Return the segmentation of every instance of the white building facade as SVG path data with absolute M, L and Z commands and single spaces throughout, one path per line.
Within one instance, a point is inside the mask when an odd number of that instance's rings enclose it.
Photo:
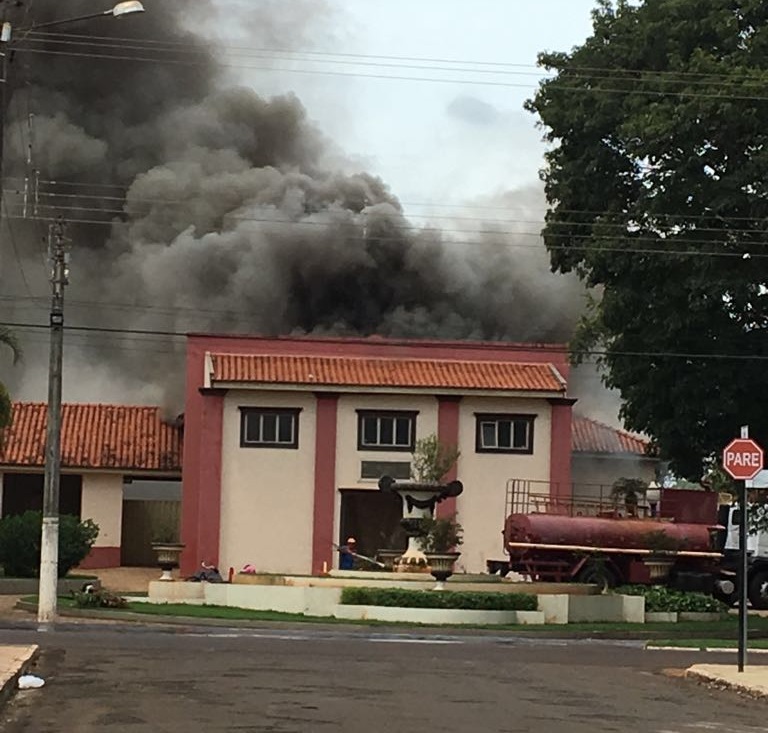
M 186 546 L 182 572 L 191 571 L 203 561 L 238 570 L 248 563 L 264 573 L 318 574 L 337 566 L 336 545 L 355 535 L 361 554 L 372 556 L 379 549 L 398 549 L 401 511 L 398 497 L 380 492 L 377 483 L 382 474 L 407 479 L 416 440 L 436 434 L 443 444 L 457 446 L 461 455 L 448 479 L 457 478 L 465 485 L 463 494 L 438 506 L 439 514 L 455 514 L 465 530 L 458 571 L 485 572 L 486 560 L 502 556 L 501 531 L 504 523 L 507 479 L 518 475 L 550 483 L 553 492 L 570 492 L 571 408 L 573 401 L 566 396 L 567 363 L 563 347 L 351 339 L 275 339 L 193 336 L 188 340 L 187 387 L 183 472 L 182 538 Z

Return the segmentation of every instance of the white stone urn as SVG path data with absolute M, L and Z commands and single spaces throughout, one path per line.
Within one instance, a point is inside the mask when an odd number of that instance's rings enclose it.
M 457 552 L 433 553 L 429 551 L 426 555 L 431 575 L 435 578 L 437 582 L 434 590 L 444 590 L 446 580 L 453 575 L 454 566 L 461 553 Z
M 173 581 L 172 570 L 178 568 L 180 563 L 180 556 L 185 546 L 183 543 L 161 542 L 153 542 L 152 547 L 157 556 L 157 564 L 163 572 L 159 580 L 164 581 Z
M 395 571 L 404 572 L 426 569 L 429 564 L 426 555 L 422 549 L 419 539 L 422 521 L 433 516 L 436 505 L 448 498 L 459 496 L 463 490 L 463 485 L 458 479 L 447 484 L 412 482 L 399 482 L 388 476 L 383 476 L 378 483 L 380 491 L 397 493 L 401 497 L 403 505 L 403 518 L 400 522 L 408 537 L 408 547 L 395 564 Z

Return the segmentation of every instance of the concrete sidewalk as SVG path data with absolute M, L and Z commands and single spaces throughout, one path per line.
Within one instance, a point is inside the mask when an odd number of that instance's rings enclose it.
M 745 666 L 744 672 L 739 672 L 735 663 L 730 665 L 720 664 L 698 664 L 691 667 L 686 671 L 686 676 L 714 686 L 729 689 L 756 697 L 768 697 L 768 664 L 752 664 Z
M 36 657 L 38 650 L 38 645 L 0 645 L 0 702 L 4 702 L 15 688 L 19 677 L 25 673 Z

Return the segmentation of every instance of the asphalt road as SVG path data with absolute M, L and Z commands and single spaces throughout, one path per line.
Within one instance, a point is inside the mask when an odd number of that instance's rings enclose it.
M 39 643 L 42 651 L 35 673 L 47 680 L 44 689 L 18 692 L 2 711 L 2 730 L 8 733 L 187 733 L 223 731 L 393 733 L 407 732 L 516 733 L 595 733 L 603 731 L 637 731 L 641 733 L 751 733 L 768 730 L 768 703 L 708 688 L 674 674 L 694 662 L 730 661 L 730 656 L 683 652 L 647 652 L 636 643 L 565 641 L 486 636 L 451 637 L 319 629 L 249 630 L 178 629 L 166 632 L 146 627 L 118 629 L 82 625 L 44 633 L 24 630 L 0 630 L 0 643 Z

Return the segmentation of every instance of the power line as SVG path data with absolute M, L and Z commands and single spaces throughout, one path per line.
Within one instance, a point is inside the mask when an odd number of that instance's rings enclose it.
M 668 358 L 698 360 L 768 361 L 768 355 L 690 352 L 633 351 L 579 350 L 580 354 L 587 356 L 616 356 L 636 358 Z M 90 326 L 75 326 L 67 325 L 65 330 L 75 332 L 105 334 L 117 334 L 143 336 L 161 336 L 179 338 L 186 338 L 195 334 L 188 332 L 141 329 L 113 328 Z M 511 344 L 502 340 L 496 340 L 511 351 L 529 351 L 533 348 L 541 353 L 566 354 L 570 353 L 568 346 L 549 344 Z M 31 329 L 48 329 L 47 325 L 41 324 L 14 322 L 0 322 L 1 327 Z M 223 334 L 235 337 L 238 334 Z
M 263 48 L 221 43 L 218 51 L 239 55 L 256 55 L 260 58 L 281 58 L 286 56 L 292 59 L 298 56 L 333 63 L 333 59 L 355 59 L 370 61 L 376 59 L 377 63 L 394 61 L 437 65 L 452 64 L 490 67 L 492 69 L 526 69 L 530 75 L 540 76 L 542 71 L 547 72 L 556 67 L 540 63 L 522 63 L 468 59 L 351 53 L 278 48 Z M 127 48 L 137 47 L 143 50 L 167 51 L 210 56 L 210 49 L 191 50 L 186 42 L 109 36 L 96 36 L 57 32 L 31 31 L 29 40 L 62 44 Z M 663 78 L 670 77 L 672 81 L 689 80 L 700 80 L 696 83 L 711 84 L 719 79 L 741 83 L 745 81 L 743 69 L 738 75 L 730 73 L 695 72 L 671 70 L 650 70 L 631 68 L 588 66 L 578 66 L 574 70 L 568 69 L 569 74 L 589 73 L 591 79 L 596 74 L 615 76 L 625 75 L 629 80 L 637 81 L 638 75 Z M 763 86 L 764 81 L 759 73 L 754 78 L 747 81 Z M 426 68 L 423 66 L 403 66 L 403 68 Z M 505 71 L 496 71 L 495 73 L 520 73 Z
M 753 247 L 765 248 L 768 242 L 727 242 L 683 237 L 679 239 L 658 237 L 627 236 L 622 238 L 629 246 L 607 246 L 594 243 L 599 241 L 615 242 L 618 237 L 611 236 L 547 233 L 547 239 L 556 237 L 569 242 L 565 244 L 547 243 L 546 250 L 581 251 L 595 253 L 607 253 L 693 257 L 711 257 L 747 260 L 768 258 L 768 253 L 750 251 Z M 507 230 L 474 230 L 420 229 L 412 227 L 399 230 L 406 235 L 454 233 L 482 237 L 474 240 L 451 239 L 422 243 L 447 248 L 458 246 L 483 248 L 488 247 L 501 247 L 511 249 L 543 250 L 542 242 L 529 243 L 510 241 L 492 241 L 487 237 L 523 237 L 541 239 L 541 232 L 526 232 Z M 50 221 L 55 215 L 58 220 L 70 224 L 109 226 L 112 221 L 59 216 L 65 209 L 57 209 L 49 217 L 39 216 L 22 216 L 9 214 L 6 218 L 28 221 Z M 293 222 L 226 215 L 225 220 L 294 226 L 339 226 L 339 224 L 316 222 Z M 372 234 L 368 236 L 336 236 L 337 241 L 366 243 L 371 242 L 402 243 L 402 237 Z M 681 245 L 734 246 L 742 248 L 737 251 L 715 251 L 696 249 L 680 249 Z M 639 242 L 670 243 L 671 247 L 639 247 L 634 245 Z M 587 242 L 581 246 L 573 242 Z M 122 214 L 125 212 L 111 212 L 115 214 Z
M 139 215 L 133 207 L 137 203 L 149 204 L 153 209 L 144 215 L 152 213 L 157 205 L 170 206 L 190 206 L 190 200 L 172 199 L 153 199 L 116 197 L 85 194 L 40 193 L 41 198 L 56 199 L 68 199 L 77 198 L 110 203 L 121 202 L 132 207 L 128 210 L 124 208 L 108 208 L 101 206 L 77 206 L 73 204 L 53 203 L 39 205 L 57 212 L 89 212 L 133 216 Z M 768 216 L 761 218 L 756 217 L 751 220 L 762 225 L 763 230 L 727 227 L 708 227 L 696 225 L 694 229 L 686 228 L 685 216 L 677 217 L 670 215 L 669 218 L 679 220 L 672 227 L 681 230 L 670 234 L 677 236 L 693 231 L 698 234 L 711 233 L 723 236 L 768 234 Z M 520 224 L 537 225 L 544 223 L 540 220 L 507 218 L 495 219 L 484 217 L 457 216 L 449 214 L 410 214 L 406 215 L 408 220 L 481 222 L 486 225 L 505 224 Z M 310 226 L 339 226 L 346 222 L 299 221 L 283 219 L 248 217 L 232 214 L 223 214 L 226 219 L 267 223 Z M 439 231 L 447 233 L 476 234 L 493 234 L 506 233 L 527 236 L 534 234 L 513 230 L 477 229 L 449 229 L 439 226 Z M 565 227 L 594 226 L 594 221 L 569 221 L 547 221 L 548 236 L 581 236 L 568 234 L 561 235 L 550 230 L 554 227 Z M 614 229 L 618 232 L 629 232 L 635 224 L 630 220 L 625 223 L 598 221 L 600 229 Z M 394 225 L 398 231 L 421 232 L 424 228 L 414 225 Z M 349 215 L 356 217 L 370 216 L 368 211 L 354 212 L 348 211 Z M 659 221 L 654 226 L 661 229 L 663 222 Z M 16 192 L 5 190 L 9 195 Z M 699 242 L 710 243 L 708 239 Z M 318 214 L 326 212 L 322 209 Z
M 302 69 L 271 66 L 259 66 L 221 62 L 220 66 L 257 71 L 376 79 L 438 83 L 447 83 L 457 85 L 484 86 L 531 89 L 536 89 L 537 85 L 499 81 L 462 79 L 348 72 L 317 69 Z M 636 94 L 653 97 L 670 96 L 689 98 L 748 101 L 768 101 L 768 96 L 741 94 L 718 94 L 691 92 L 680 90 L 654 90 L 638 88 L 635 84 L 631 89 L 621 89 L 602 87 L 592 87 L 588 89 L 580 85 L 566 86 L 561 85 L 559 89 L 587 94 L 603 93 Z M 202 62 L 132 55 L 102 54 L 42 49 L 18 48 L 17 52 L 81 58 L 150 63 L 160 63 L 187 66 L 195 66 L 208 65 Z M 587 76 L 584 80 L 595 81 L 595 76 Z
M 674 219 L 678 221 L 719 220 L 725 222 L 757 222 L 768 225 L 768 212 L 763 216 L 756 217 L 738 216 L 723 216 L 715 212 L 698 214 L 671 212 L 655 212 L 652 219 Z M 514 204 L 499 206 L 434 202 L 412 202 L 396 200 L 403 207 L 451 208 L 499 211 L 508 211 L 516 208 Z M 118 188 L 126 191 L 132 186 L 119 184 L 90 183 L 73 181 L 64 181 L 53 179 L 42 179 L 38 182 L 43 185 L 95 188 Z M 515 219 L 490 220 L 484 217 L 454 217 L 450 215 L 422 215 L 408 213 L 407 218 L 424 218 L 468 220 L 476 220 L 490 223 L 510 221 L 516 223 L 541 223 Z M 616 212 L 604 210 L 572 209 L 557 207 L 558 212 L 592 217 L 615 216 L 619 213 L 631 219 L 633 215 L 628 212 Z M 58 194 L 54 192 L 41 192 L 41 196 L 81 197 L 109 201 L 127 201 L 127 197 L 110 196 L 95 194 Z M 184 204 L 189 202 L 182 199 L 132 199 L 131 201 L 154 203 Z M 21 178 L 7 177 L 4 182 L 16 180 L 22 182 Z M 581 222 L 551 222 L 555 224 L 578 224 Z M 539 208 L 545 214 L 548 207 L 546 203 Z M 18 191 L 7 190 L 8 193 L 18 193 Z
M 13 254 L 18 267 L 22 282 L 26 291 L 31 297 L 32 291 L 27 278 L 20 254 L 16 239 L 10 219 L 8 215 L 8 211 L 6 199 L 3 197 L 0 201 L 2 204 L 2 209 L 4 213 L 8 232 L 12 247 Z

